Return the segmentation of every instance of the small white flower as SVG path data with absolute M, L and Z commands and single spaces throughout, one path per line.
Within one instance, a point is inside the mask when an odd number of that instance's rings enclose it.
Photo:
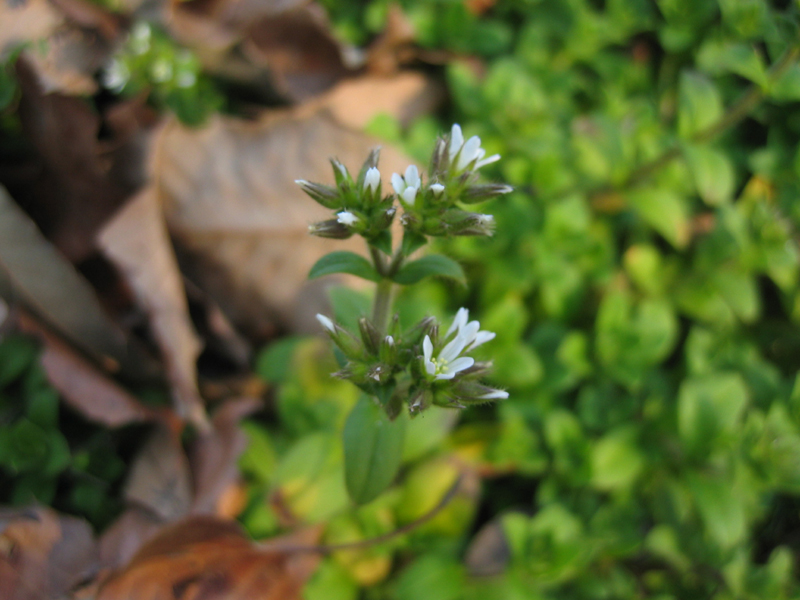
M 446 339 L 454 336 L 441 350 L 435 358 L 433 354 L 433 345 L 430 337 L 426 335 L 423 341 L 423 362 L 426 372 L 437 379 L 453 379 L 458 372 L 466 370 L 473 366 L 476 361 L 471 357 L 461 355 L 495 338 L 494 332 L 480 331 L 480 325 L 478 321 L 468 321 L 468 312 L 467 308 L 460 308 L 445 336 Z
M 414 165 L 409 165 L 406 170 L 404 176 L 394 173 L 391 179 L 392 185 L 395 191 L 408 206 L 413 206 L 419 189 L 421 185 L 421 181 L 417 167 Z
M 118 92 L 122 90 L 130 78 L 130 72 L 126 65 L 120 61 L 113 59 L 106 67 L 102 74 L 102 82 L 105 87 L 113 91 Z
M 429 186 L 429 188 L 436 196 L 440 196 L 445 189 L 444 185 L 438 183 L 434 183 Z
M 385 338 L 386 343 L 390 346 L 394 346 L 395 343 L 393 338 L 391 335 L 387 335 Z
M 498 154 L 485 158 L 486 151 L 480 147 L 482 142 L 478 136 L 470 137 L 465 143 L 460 126 L 454 123 L 451 133 L 450 140 L 449 157 L 451 162 L 457 159 L 454 167 L 457 172 L 463 171 L 474 161 L 473 171 L 489 164 L 497 161 L 502 157 Z
M 444 347 L 435 358 L 433 355 L 433 344 L 428 335 L 426 335 L 423 341 L 423 361 L 427 374 L 434 376 L 438 380 L 442 380 L 453 379 L 458 372 L 468 369 L 474 364 L 474 359 L 470 357 L 463 357 L 459 356 L 463 350 L 465 345 L 458 336 Z
M 316 318 L 323 327 L 331 333 L 335 333 L 335 328 L 334 324 L 332 320 L 326 316 L 321 314 L 316 314 Z
M 344 211 L 337 213 L 337 221 L 342 224 L 346 226 L 351 226 L 355 224 L 359 219 L 356 215 L 348 211 Z
M 487 214 L 478 214 L 477 217 L 478 221 L 481 225 L 490 226 L 494 226 L 494 219 L 493 215 Z
M 365 175 L 364 184 L 364 190 L 368 191 L 373 194 L 376 193 L 380 184 L 381 178 L 379 170 L 375 167 L 370 167 L 367 171 Z
M 176 83 L 177 87 L 186 89 L 194 86 L 197 82 L 197 78 L 194 72 L 190 71 L 180 71 L 176 78 Z

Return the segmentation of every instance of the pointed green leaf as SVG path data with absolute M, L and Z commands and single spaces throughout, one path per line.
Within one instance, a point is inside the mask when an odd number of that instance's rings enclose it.
M 463 269 L 457 262 L 445 256 L 433 254 L 410 262 L 403 266 L 393 278 L 395 282 L 406 285 L 414 284 L 428 276 L 439 276 L 451 278 L 463 284 L 466 279 Z
M 381 278 L 367 259 L 357 254 L 347 251 L 336 251 L 324 256 L 318 260 L 309 272 L 309 279 L 313 279 L 325 275 L 340 273 L 345 273 L 354 275 L 368 280 L 378 282 Z
M 374 499 L 391 484 L 399 468 L 402 456 L 406 419 L 400 418 L 391 421 L 381 407 L 370 397 L 362 396 L 357 403 L 348 417 L 343 432 L 346 486 L 351 499 L 358 504 L 364 504 Z
M 722 116 L 724 110 L 720 93 L 712 81 L 701 73 L 693 72 L 683 72 L 680 81 L 678 112 L 678 132 L 681 137 L 688 138 L 706 129 L 718 121 Z

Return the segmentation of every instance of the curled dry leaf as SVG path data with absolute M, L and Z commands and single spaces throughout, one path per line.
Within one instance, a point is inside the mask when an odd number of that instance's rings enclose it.
M 142 548 L 125 569 L 113 575 L 101 585 L 95 600 L 175 600 L 182 599 L 227 600 L 300 600 L 303 583 L 317 565 L 318 557 L 311 553 L 293 553 L 256 547 L 248 541 L 234 522 L 208 517 L 193 517 L 163 530 Z
M 48 508 L 32 508 L 4 514 L 5 527 L 0 532 L 0 597 L 6 600 L 38 600 L 64 597 L 71 589 L 85 578 L 93 574 L 97 567 L 97 548 L 89 524 L 74 517 L 59 515 Z
M 137 399 L 40 324 L 31 316 L 20 310 L 17 314 L 17 323 L 21 331 L 34 335 L 43 343 L 40 361 L 51 385 L 57 389 L 67 404 L 90 420 L 112 428 L 136 422 L 154 421 L 160 417 L 160 413 L 143 404 Z
M 100 232 L 98 242 L 103 252 L 122 272 L 144 310 L 148 313 L 151 331 L 159 346 L 170 381 L 177 412 L 183 418 L 205 427 L 206 423 L 205 411 L 197 387 L 196 361 L 201 349 L 201 343 L 195 332 L 189 316 L 188 306 L 181 276 L 164 222 L 160 204 L 155 189 L 151 186 L 145 188 L 129 201 Z

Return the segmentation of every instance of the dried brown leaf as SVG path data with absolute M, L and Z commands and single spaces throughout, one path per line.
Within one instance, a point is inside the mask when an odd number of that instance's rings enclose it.
M 341 125 L 357 130 L 363 130 L 378 114 L 389 114 L 405 126 L 421 115 L 432 112 L 444 98 L 444 89 L 433 80 L 418 72 L 408 71 L 392 77 L 367 76 L 342 82 L 331 91 L 315 101 L 315 105 L 330 112 Z
M 159 418 L 160 414 L 142 403 L 66 344 L 50 332 L 30 316 L 20 311 L 17 317 L 18 326 L 23 332 L 37 336 L 43 344 L 40 360 L 49 381 L 59 392 L 62 398 L 70 407 L 84 415 L 88 419 L 112 428 L 135 422 L 153 421 Z
M 147 508 L 165 522 L 173 522 L 187 515 L 192 504 L 192 486 L 190 470 L 176 427 L 159 426 L 154 431 L 137 456 L 129 472 L 125 487 L 124 496 L 128 502 Z
M 150 186 L 145 188 L 127 203 L 101 231 L 98 242 L 103 252 L 122 272 L 143 308 L 148 313 L 151 331 L 159 346 L 170 381 L 177 413 L 183 418 L 201 425 L 205 424 L 205 412 L 197 387 L 196 361 L 201 348 L 201 343 L 195 332 L 189 316 L 188 306 L 181 276 L 164 222 L 160 204 L 154 187 Z
M 97 566 L 97 549 L 90 526 L 83 520 L 58 514 L 47 508 L 18 510 L 16 517 L 11 515 L 0 536 L 0 596 L 5 600 L 38 600 L 61 597 L 84 578 L 93 573 Z
M 506 538 L 500 518 L 496 518 L 483 526 L 477 533 L 469 545 L 465 557 L 465 563 L 469 573 L 474 576 L 488 576 L 500 574 L 508 565 L 511 557 L 509 544 Z
M 124 334 L 105 314 L 91 286 L 74 268 L 43 236 L 31 220 L 11 199 L 4 189 L 0 186 L 0 294 L 12 301 L 21 301 L 73 343 L 101 362 L 121 364 L 127 361 L 128 353 Z
M 80 99 L 44 91 L 35 68 L 24 60 L 19 60 L 16 71 L 22 94 L 19 107 L 19 114 L 25 136 L 36 150 L 29 160 L 29 170 L 20 169 L 13 163 L 3 173 L 3 179 L 10 192 L 33 218 L 48 238 L 71 260 L 77 263 L 95 252 L 94 237 L 97 230 L 124 201 L 129 192 L 108 174 L 108 165 L 103 162 L 98 136 L 101 124 L 100 118 L 87 103 Z
M 325 14 L 318 5 L 309 5 L 272 16 L 264 17 L 250 27 L 243 45 L 244 54 L 256 64 L 268 68 L 280 93 L 291 100 L 298 101 L 310 98 L 330 88 L 352 70 L 345 62 L 343 47 L 333 35 Z
M 100 563 L 104 569 L 114 569 L 119 568 L 128 563 L 144 544 L 158 533 L 164 525 L 164 521 L 150 510 L 137 506 L 132 506 L 124 512 L 104 531 L 100 541 Z
M 217 514 L 220 501 L 228 490 L 237 483 L 239 474 L 238 459 L 247 446 L 247 436 L 239 426 L 241 419 L 258 409 L 261 403 L 252 397 L 227 401 L 213 416 L 211 429 L 200 434 L 193 444 L 189 453 L 194 482 L 194 499 L 192 509 L 192 514 Z
M 317 564 L 317 558 L 310 554 L 300 557 L 274 550 L 265 550 L 253 546 L 233 523 L 209 517 L 194 517 L 163 530 L 143 548 L 125 569 L 109 578 L 100 588 L 97 600 L 233 600 L 300 600 L 303 582 Z

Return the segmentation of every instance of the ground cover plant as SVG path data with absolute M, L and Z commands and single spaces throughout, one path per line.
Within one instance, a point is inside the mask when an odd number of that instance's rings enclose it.
M 0 467 L 0 577 L 0 596 L 117 598 L 156 597 L 355 599 L 788 599 L 800 596 L 800 385 L 797 378 L 800 343 L 800 41 L 797 3 L 754 0 L 322 1 L 241 6 L 227 2 L 140 3 L 27 2 L 0 4 Z

